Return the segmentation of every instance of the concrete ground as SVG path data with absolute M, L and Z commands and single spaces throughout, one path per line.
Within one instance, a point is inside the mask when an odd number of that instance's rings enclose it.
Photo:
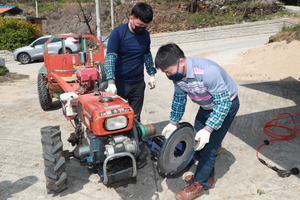
M 71 124 L 64 119 L 58 101 L 54 101 L 54 109 L 47 112 L 42 111 L 39 106 L 36 88 L 36 80 L 37 72 L 42 63 L 23 65 L 14 62 L 6 64 L 10 71 L 30 75 L 28 80 L 0 84 L 0 133 L 1 137 L 0 154 L 0 199 L 19 199 L 23 200 L 42 199 L 98 199 L 129 200 L 166 200 L 175 199 L 173 194 L 187 185 L 180 177 L 164 178 L 158 174 L 155 163 L 149 159 L 147 165 L 138 171 L 136 181 L 120 182 L 109 188 L 100 183 L 98 174 L 88 174 L 86 168 L 73 160 L 67 165 L 68 181 L 68 189 L 57 195 L 46 194 L 44 173 L 43 172 L 42 147 L 40 141 L 40 128 L 49 125 L 60 125 L 63 135 L 64 149 L 72 149 L 66 140 L 72 130 Z M 225 199 L 246 200 L 251 199 L 282 200 L 286 199 L 293 200 L 299 199 L 300 192 L 299 175 L 292 175 L 286 178 L 281 178 L 272 170 L 261 164 L 256 157 L 256 149 L 262 144 L 265 139 L 273 139 L 263 132 L 264 125 L 280 113 L 297 113 L 300 105 L 300 82 L 287 77 L 287 80 L 266 82 L 258 80 L 248 81 L 242 80 L 235 80 L 239 88 L 239 95 L 241 106 L 235 120 L 222 144 L 222 151 L 216 160 L 216 187 L 203 193 L 198 199 L 220 200 Z M 268 40 L 268 36 L 253 38 L 247 38 L 236 41 L 219 41 L 203 43 L 181 44 L 180 47 L 186 52 L 186 56 L 198 56 L 210 58 L 221 64 L 228 64 L 238 58 L 237 54 L 265 44 Z M 173 91 L 173 85 L 160 70 L 156 76 L 156 89 L 150 90 L 147 86 L 145 103 L 142 115 L 143 124 L 154 123 L 159 135 L 168 121 Z M 259 155 L 269 164 L 279 168 L 289 170 L 294 167 L 300 168 L 300 154 L 299 150 L 300 140 L 297 136 L 294 140 L 272 142 L 267 146 L 263 146 Z M 188 101 L 185 114 L 181 122 L 193 123 L 198 106 Z M 291 119 L 282 119 L 277 123 L 292 127 Z M 153 47 L 151 53 L 155 56 L 158 47 Z M 280 129 L 278 134 L 287 134 L 286 130 Z M 300 117 L 296 115 L 294 120 L 299 121 Z M 195 169 L 195 165 L 190 168 L 191 172 Z M 146 83 L 149 77 L 145 77 Z

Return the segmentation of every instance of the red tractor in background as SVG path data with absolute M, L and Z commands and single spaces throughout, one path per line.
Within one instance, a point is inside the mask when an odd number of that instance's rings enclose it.
M 60 100 L 65 118 L 70 121 L 74 128 L 74 132 L 70 134 L 68 140 L 75 148 L 71 151 L 63 150 L 63 144 L 61 138 L 60 126 L 49 126 L 41 128 L 44 165 L 45 169 L 44 173 L 46 178 L 46 186 L 48 193 L 57 193 L 67 188 L 67 176 L 65 168 L 66 162 L 69 158 L 73 157 L 79 160 L 82 165 L 85 165 L 90 173 L 98 173 L 102 182 L 106 185 L 136 176 L 138 169 L 146 165 L 147 161 L 148 151 L 145 141 L 146 136 L 155 135 L 155 129 L 153 125 L 144 125 L 137 122 L 134 118 L 134 111 L 125 100 L 118 96 L 113 95 L 105 91 L 107 84 L 103 68 L 104 56 L 104 45 L 93 35 L 86 34 L 82 35 L 56 35 L 51 37 L 44 45 L 44 65 L 40 70 L 38 76 L 38 94 L 41 107 L 45 111 L 51 109 L 52 105 L 52 98 L 56 98 Z M 81 49 L 77 54 L 67 54 L 65 48 L 64 39 L 68 37 L 78 38 L 80 43 Z M 61 38 L 64 53 L 56 55 L 49 55 L 47 45 L 56 37 Z

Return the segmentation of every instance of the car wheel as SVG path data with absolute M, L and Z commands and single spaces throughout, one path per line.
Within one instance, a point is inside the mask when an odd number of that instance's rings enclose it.
M 67 48 L 66 50 L 66 54 L 72 54 L 72 50 Z M 61 49 L 59 52 L 59 54 L 63 54 L 63 50 Z
M 18 56 L 18 61 L 22 63 L 20 64 L 27 64 L 31 62 L 31 58 L 29 54 L 25 53 L 20 53 Z
M 70 49 L 66 49 L 66 53 L 68 54 L 72 54 L 72 50 Z

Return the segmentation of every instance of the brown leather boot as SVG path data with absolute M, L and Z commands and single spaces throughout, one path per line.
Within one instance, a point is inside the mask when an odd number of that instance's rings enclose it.
M 200 196 L 202 194 L 203 190 L 203 185 L 197 182 L 193 182 L 191 185 L 177 192 L 176 195 L 175 194 L 177 200 L 191 200 L 195 198 Z
M 208 181 L 209 188 L 211 189 L 215 187 L 215 181 L 214 177 L 209 177 L 207 181 Z
M 215 185 L 215 181 L 214 177 L 209 177 L 207 181 L 208 181 L 209 189 L 215 188 L 214 187 Z M 191 184 L 195 181 L 194 176 L 195 175 L 189 175 L 185 177 L 185 181 L 190 184 Z
M 217 150 L 216 153 L 216 155 L 219 155 L 221 153 L 222 149 L 222 145 L 220 145 Z

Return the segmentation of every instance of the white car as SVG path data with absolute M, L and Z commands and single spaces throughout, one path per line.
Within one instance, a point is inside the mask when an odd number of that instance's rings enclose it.
M 46 35 L 48 36 L 43 36 L 39 38 L 34 41 L 28 46 L 22 47 L 14 50 L 13 54 L 14 58 L 15 61 L 19 61 L 23 64 L 27 64 L 34 60 L 34 61 L 43 60 L 43 54 L 44 50 L 43 45 L 51 36 L 52 35 Z M 68 38 L 65 40 L 66 52 L 66 53 L 71 54 L 76 53 L 80 50 L 80 46 L 78 38 Z M 54 38 L 48 46 L 49 55 L 50 54 L 60 54 L 62 53 L 61 40 L 60 38 Z M 62 35 L 66 35 L 68 34 L 64 34 Z

